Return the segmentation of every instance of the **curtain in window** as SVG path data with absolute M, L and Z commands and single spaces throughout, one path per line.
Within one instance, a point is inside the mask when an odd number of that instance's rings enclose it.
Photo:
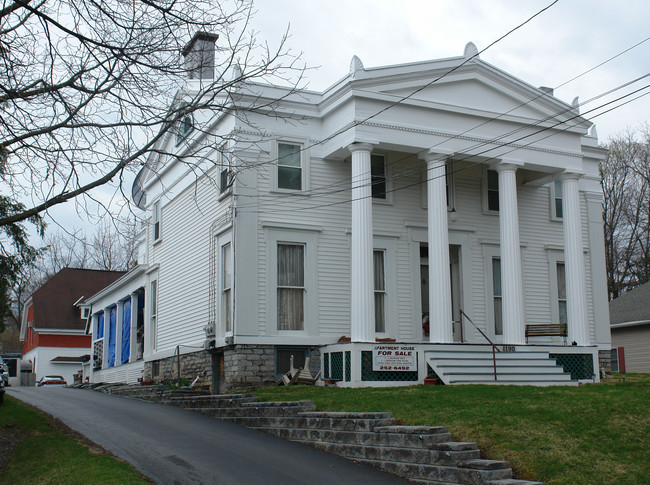
M 112 368 L 115 364 L 116 344 L 116 307 L 111 307 L 109 314 L 109 334 L 108 336 L 109 340 L 108 359 L 108 366 Z
M 384 251 L 374 251 L 373 256 L 375 308 L 375 331 L 383 333 L 386 329 L 385 322 L 385 290 Z
M 568 320 L 567 319 L 567 311 L 566 290 L 565 267 L 564 263 L 558 262 L 556 266 L 557 270 L 558 301 L 559 309 L 559 323 L 566 324 Z
M 131 299 L 124 301 L 123 311 L 122 326 L 122 335 L 121 358 L 121 363 L 124 364 L 128 363 L 130 356 L 130 346 L 131 324 Z
M 278 317 L 278 330 L 304 330 L 304 246 L 300 245 L 278 244 L 278 291 L 277 299 Z
M 494 327 L 495 335 L 503 335 L 502 322 L 502 296 L 501 273 L 500 258 L 492 258 L 493 285 L 494 318 Z
M 224 327 L 225 331 L 228 332 L 232 331 L 232 320 L 231 299 L 232 277 L 231 246 L 229 242 L 228 244 L 222 246 L 222 307 Z

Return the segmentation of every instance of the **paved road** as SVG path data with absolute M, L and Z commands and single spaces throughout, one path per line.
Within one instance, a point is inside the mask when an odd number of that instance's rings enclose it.
M 73 429 L 112 453 L 130 463 L 143 474 L 160 484 L 307 484 L 311 485 L 362 484 L 398 484 L 406 482 L 363 465 L 305 446 L 277 439 L 271 436 L 230 423 L 216 420 L 188 410 L 80 389 L 7 387 L 9 394 L 54 416 Z

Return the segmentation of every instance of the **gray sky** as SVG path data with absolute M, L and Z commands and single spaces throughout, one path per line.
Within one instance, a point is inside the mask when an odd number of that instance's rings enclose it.
M 351 57 L 357 54 L 367 68 L 462 55 L 466 43 L 472 41 L 481 50 L 549 4 L 553 0 L 402 0 L 398 2 L 383 0 L 257 0 L 254 27 L 260 31 L 259 38 L 276 44 L 288 26 L 291 34 L 288 44 L 294 52 L 301 52 L 306 66 L 319 68 L 308 71 L 309 88 L 321 91 L 347 74 Z M 535 86 L 556 87 L 650 36 L 650 2 L 646 0 L 561 0 L 545 12 L 483 53 L 482 59 Z M 650 73 L 650 40 L 640 46 L 556 91 L 555 96 L 570 103 L 576 95 L 582 102 L 631 80 Z M 623 129 L 636 127 L 650 118 L 650 94 L 610 113 L 594 118 L 601 142 Z M 650 76 L 620 92 L 585 105 L 580 109 L 584 112 L 618 96 L 650 84 Z
M 302 53 L 301 59 L 310 68 L 305 76 L 310 90 L 322 91 L 348 73 L 351 56 L 358 55 L 366 67 L 406 63 L 462 55 L 466 43 L 472 41 L 481 50 L 549 4 L 553 0 L 390 0 L 256 0 L 255 7 L 257 11 L 251 26 L 258 32 L 258 39 L 276 47 L 287 28 L 290 34 L 288 45 L 294 54 Z M 646 0 L 561 0 L 546 11 L 481 54 L 482 59 L 534 86 L 548 86 L 554 88 L 650 37 L 650 2 Z M 635 79 L 650 73 L 650 40 L 555 91 L 557 97 L 569 103 L 577 96 L 583 102 Z M 611 136 L 628 128 L 633 129 L 650 120 L 650 94 L 603 115 L 593 117 L 602 110 L 584 115 L 597 124 L 599 140 L 603 143 Z M 52 211 L 58 222 L 67 227 L 87 225 L 77 218 L 74 203 L 69 203 Z M 632 85 L 581 107 L 581 113 L 650 84 L 650 76 Z M 95 191 L 95 197 L 116 204 L 115 193 L 106 189 Z M 130 195 L 131 188 L 129 179 L 125 184 L 125 193 Z M 650 91 L 646 89 L 625 99 L 632 98 Z M 50 223 L 49 232 L 57 231 L 56 224 Z

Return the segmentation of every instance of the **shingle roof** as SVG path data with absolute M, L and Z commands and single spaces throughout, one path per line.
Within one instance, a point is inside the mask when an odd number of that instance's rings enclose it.
M 84 329 L 86 321 L 81 319 L 80 310 L 73 305 L 82 297 L 89 297 L 110 284 L 124 274 L 124 272 L 68 268 L 64 268 L 33 293 L 32 298 L 34 326 L 38 328 L 61 329 Z
M 617 323 L 632 322 L 650 320 L 650 283 L 646 283 L 622 295 L 610 302 L 609 306 L 610 314 L 610 323 Z

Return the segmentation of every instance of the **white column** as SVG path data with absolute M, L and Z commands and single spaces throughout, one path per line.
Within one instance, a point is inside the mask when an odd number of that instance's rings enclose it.
M 561 176 L 563 193 L 563 212 L 565 272 L 566 277 L 567 315 L 569 340 L 580 345 L 590 345 L 586 314 L 586 281 L 584 260 L 578 183 L 579 175 L 567 173 Z
M 450 265 L 446 194 L 446 156 L 438 154 L 430 154 L 425 157 L 427 165 L 427 206 L 428 228 L 429 303 L 430 343 L 453 343 L 453 321 L 451 303 Z
M 351 269 L 351 341 L 356 342 L 373 342 L 375 338 L 374 293 L 373 266 L 373 233 L 372 210 L 371 173 L 371 156 L 372 144 L 355 143 L 348 147 L 352 155 L 352 187 L 351 196 L 352 200 Z
M 519 233 L 516 177 L 516 166 L 511 164 L 501 164 L 496 166 L 499 176 L 499 208 L 502 294 L 503 344 L 525 344 L 524 319 L 523 284 Z
M 130 295 L 131 303 L 131 314 L 130 337 L 130 342 L 129 363 L 136 361 L 137 345 L 137 327 L 138 305 L 138 294 L 139 293 L 135 292 Z
M 102 365 L 102 369 L 108 367 L 108 349 L 110 336 L 109 335 L 110 311 L 110 307 L 106 307 L 104 310 L 104 333 L 103 348 Z

